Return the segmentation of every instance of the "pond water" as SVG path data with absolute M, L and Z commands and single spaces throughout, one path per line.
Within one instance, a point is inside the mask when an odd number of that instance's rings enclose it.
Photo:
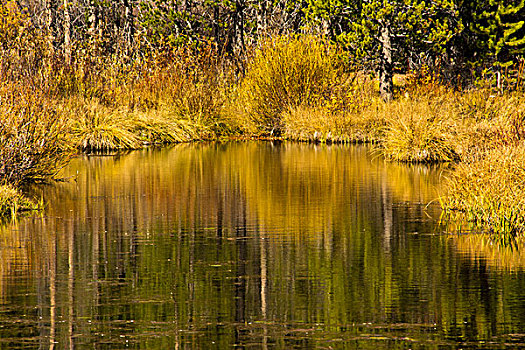
M 63 173 L 70 181 L 34 189 L 48 204 L 44 215 L 25 218 L 0 230 L 0 349 L 94 349 L 138 348 L 143 349 L 313 348 L 326 349 L 493 349 L 525 347 L 525 257 L 520 251 L 494 247 L 476 235 L 446 235 L 438 224 L 440 210 L 436 200 L 446 169 L 385 163 L 365 146 L 327 146 L 287 143 L 233 143 L 187 144 L 161 149 L 147 149 L 117 156 L 85 156 L 74 160 Z

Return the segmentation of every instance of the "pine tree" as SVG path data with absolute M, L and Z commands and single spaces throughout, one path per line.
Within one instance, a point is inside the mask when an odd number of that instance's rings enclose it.
M 499 0 L 489 0 L 488 4 L 475 15 L 476 22 L 473 29 L 487 38 L 485 45 L 489 52 L 494 58 L 496 65 L 506 66 L 512 63 L 513 56 L 518 55 L 523 55 L 525 52 L 525 0 L 515 1 L 511 2 Z

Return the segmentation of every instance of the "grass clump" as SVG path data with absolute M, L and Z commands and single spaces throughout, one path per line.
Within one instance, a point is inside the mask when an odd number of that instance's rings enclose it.
M 198 138 L 199 133 L 196 126 L 190 122 L 175 117 L 170 118 L 169 113 L 150 114 L 146 113 L 142 114 L 134 114 L 132 121 L 134 134 L 138 135 L 140 141 L 144 144 L 166 144 L 182 142 L 187 142 Z
M 442 208 L 455 219 L 466 220 L 472 224 L 474 229 L 494 234 L 497 239 L 507 241 L 523 235 L 525 231 L 525 147 L 523 143 L 517 146 L 506 146 L 485 152 L 480 159 L 459 164 L 448 180 L 446 194 L 442 199 Z
M 76 112 L 71 116 L 72 125 L 71 129 L 74 137 L 74 143 L 83 151 L 134 149 L 140 146 L 138 137 L 131 131 L 133 125 L 126 116 L 102 105 L 94 100 L 89 101 L 77 100 L 72 102 L 73 104 L 66 107 L 68 110 Z
M 454 142 L 456 137 L 454 117 L 443 103 L 428 103 L 424 101 L 402 100 L 385 105 L 382 112 L 385 116 L 386 126 L 380 149 L 387 159 L 401 162 L 424 163 L 451 161 L 458 159 Z
M 283 36 L 265 42 L 260 48 L 256 49 L 253 57 L 248 64 L 245 77 L 240 88 L 244 99 L 245 106 L 249 119 L 253 122 L 260 133 L 280 134 L 283 129 L 282 113 L 303 105 L 312 106 L 330 100 L 332 89 L 342 83 L 341 78 L 344 74 L 343 65 L 340 53 L 332 45 L 312 36 Z
M 0 185 L 0 220 L 6 218 L 13 218 L 21 212 L 32 210 L 38 210 L 39 206 L 38 205 L 21 194 L 19 190 L 10 185 Z

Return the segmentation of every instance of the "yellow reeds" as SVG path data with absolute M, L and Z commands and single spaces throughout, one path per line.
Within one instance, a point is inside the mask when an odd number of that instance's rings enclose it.
M 0 223 L 3 219 L 10 218 L 14 218 L 18 214 L 25 211 L 32 210 L 36 210 L 40 207 L 36 203 L 30 200 L 23 196 L 19 190 L 15 188 L 11 185 L 0 185 Z
M 442 199 L 442 206 L 447 213 L 451 215 L 450 219 L 468 221 L 474 230 L 492 233 L 497 240 L 509 241 L 523 235 L 525 231 L 525 144 L 522 143 L 511 147 L 505 146 L 488 151 L 479 159 L 459 164 L 456 170 L 449 178 L 447 182 L 447 191 Z

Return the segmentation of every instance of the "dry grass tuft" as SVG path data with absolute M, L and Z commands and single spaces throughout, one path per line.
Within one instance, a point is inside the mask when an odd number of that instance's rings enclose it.
M 525 144 L 521 143 L 520 145 L 511 147 L 505 146 L 485 152 L 483 157 L 477 160 L 460 164 L 448 180 L 446 193 L 442 199 L 442 206 L 449 214 L 453 214 L 454 219 L 466 220 L 472 224 L 474 229 L 491 233 L 499 239 L 507 241 L 512 238 L 521 235 L 525 232 Z
M 457 135 L 455 121 L 450 109 L 445 105 L 438 102 L 417 101 L 406 99 L 402 99 L 383 106 L 383 111 L 386 123 L 383 140 L 380 146 L 380 150 L 387 159 L 403 162 L 424 163 L 451 161 L 458 159 L 454 144 L 454 140 Z
M 140 147 L 139 138 L 131 131 L 133 126 L 129 118 L 124 114 L 105 107 L 95 101 L 88 101 L 78 100 L 68 106 L 67 109 L 75 111 L 72 116 L 72 132 L 74 136 L 74 141 L 78 148 L 84 151 L 105 150 L 132 149 Z
M 166 144 L 191 141 L 199 138 L 200 131 L 197 126 L 188 121 L 175 117 L 173 118 L 169 118 L 169 113 L 163 112 L 165 113 L 135 113 L 132 120 L 134 132 L 139 138 L 143 144 Z

